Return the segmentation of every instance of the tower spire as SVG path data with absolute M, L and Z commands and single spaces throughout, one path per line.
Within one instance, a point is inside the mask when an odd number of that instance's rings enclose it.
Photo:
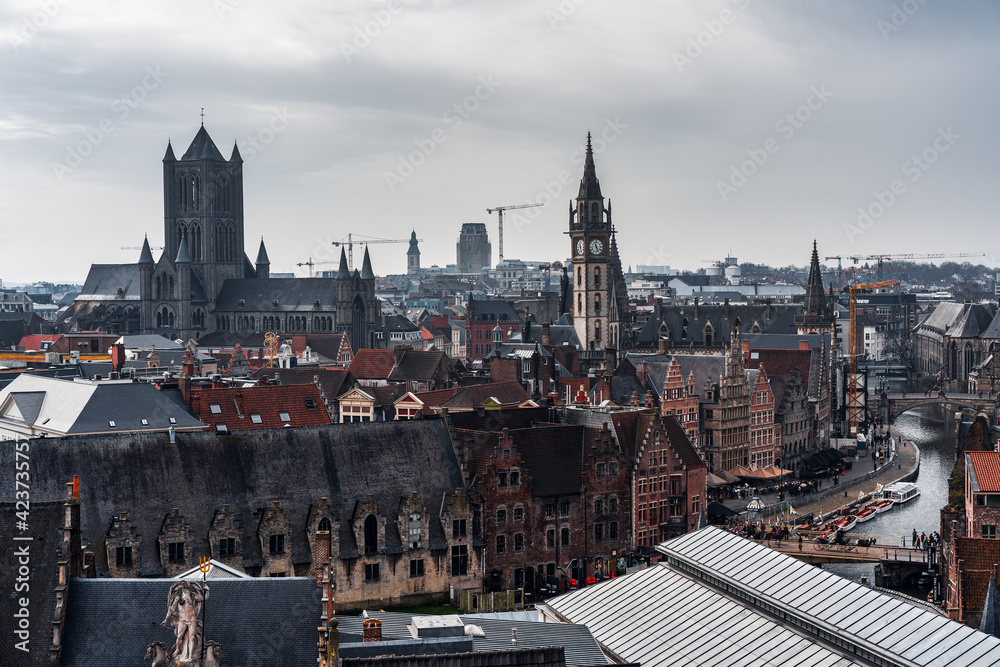
M 812 254 L 806 289 L 806 293 L 804 307 L 805 314 L 815 313 L 816 314 L 825 314 L 826 308 L 826 297 L 819 262 L 817 244 L 815 239 Z
M 587 139 L 586 156 L 584 168 L 584 172 L 579 191 L 578 199 L 603 199 L 598 178 L 597 179 L 592 146 L 591 134 L 588 130 Z

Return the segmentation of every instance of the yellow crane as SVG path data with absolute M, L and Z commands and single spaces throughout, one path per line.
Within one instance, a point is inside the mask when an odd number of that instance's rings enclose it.
M 348 257 L 349 269 L 353 271 L 353 246 L 355 243 L 359 245 L 384 244 L 388 244 L 409 243 L 412 239 L 355 239 L 353 234 L 349 233 L 344 240 L 332 242 L 333 246 L 341 246 L 346 245 L 348 250 Z M 423 239 L 416 239 L 417 242 L 423 242 Z
M 857 292 L 899 285 L 899 281 L 890 280 L 866 284 L 855 284 L 849 286 L 849 353 L 847 377 L 847 415 L 849 427 L 849 435 L 856 436 L 858 428 L 859 414 L 863 408 L 861 397 L 861 390 L 857 368 L 857 360 L 859 355 L 858 346 L 857 323 Z

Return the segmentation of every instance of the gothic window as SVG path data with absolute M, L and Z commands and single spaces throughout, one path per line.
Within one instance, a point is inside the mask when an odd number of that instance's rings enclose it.
M 174 327 L 174 315 L 171 311 L 168 315 L 169 324 L 167 325 L 170 327 Z
M 578 293 L 577 308 L 577 313 L 579 316 L 583 316 L 584 312 L 582 304 L 582 295 Z
M 594 307 L 596 316 L 601 314 L 601 297 L 599 293 L 595 294 L 595 298 Z
M 202 230 L 200 224 L 196 222 L 191 224 L 190 233 L 190 239 L 189 248 L 194 261 L 200 261 L 203 259 L 202 254 Z
M 155 282 L 155 298 L 158 300 L 162 298 L 162 277 L 157 274 Z
M 595 267 L 594 274 L 594 280 L 595 288 L 600 289 L 601 287 L 601 267 Z
M 602 339 L 601 325 L 600 321 L 596 321 L 595 324 L 595 335 L 594 333 L 595 343 L 600 346 Z
M 582 268 L 578 266 L 577 269 L 577 281 L 576 279 L 577 286 L 581 287 L 583 286 L 582 273 Z
M 591 205 L 591 222 L 600 222 L 600 208 L 598 202 L 593 202 Z
M 317 527 L 317 531 L 331 532 L 332 528 L 330 520 L 326 517 L 322 517 Z
M 162 317 L 162 313 L 158 311 L 157 310 L 156 317 L 156 324 L 157 328 L 161 328 L 163 325 Z
M 168 279 L 168 287 L 167 292 L 168 298 L 174 298 L 174 280 L 171 275 Z
M 366 517 L 364 524 L 364 546 L 366 554 L 372 554 L 377 553 L 378 547 L 378 523 L 377 518 L 371 514 Z
M 191 206 L 193 210 L 198 210 L 199 206 L 200 182 L 199 178 L 197 174 L 193 174 L 191 180 Z

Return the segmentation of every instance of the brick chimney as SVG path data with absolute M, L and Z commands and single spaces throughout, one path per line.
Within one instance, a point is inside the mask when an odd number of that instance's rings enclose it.
M 550 345 L 550 322 L 543 322 L 541 330 L 541 345 Z
M 669 351 L 670 345 L 670 341 L 668 337 L 663 336 L 658 339 L 658 346 L 657 350 L 658 354 L 665 354 Z
M 378 642 L 382 640 L 381 620 L 376 618 L 368 618 L 363 621 L 363 642 Z
M 645 386 L 648 380 L 648 368 L 645 362 L 637 362 L 635 365 L 636 372 L 636 376 L 640 383 Z
M 330 531 L 316 531 L 313 543 L 313 567 L 315 575 L 317 587 L 323 588 L 329 575 L 327 569 L 330 559 Z

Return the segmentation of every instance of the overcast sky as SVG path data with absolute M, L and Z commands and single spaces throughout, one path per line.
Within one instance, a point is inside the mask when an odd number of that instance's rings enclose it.
M 732 251 L 741 261 L 805 265 L 815 237 L 822 254 L 986 252 L 985 263 L 998 265 L 996 241 L 1000 3 L 907 0 L 894 2 L 635 1 L 586 0 L 265 2 L 258 0 L 177 0 L 159 3 L 64 0 L 9 0 L 0 6 L 0 249 L 0 277 L 8 282 L 83 280 L 91 263 L 134 262 L 144 234 L 162 246 L 162 164 L 168 137 L 179 157 L 193 138 L 205 107 L 205 127 L 228 158 L 235 140 L 244 158 L 246 247 L 251 259 L 263 234 L 274 271 L 306 271 L 297 262 L 336 259 L 340 252 L 329 244 L 353 233 L 398 240 L 418 232 L 423 265 L 454 263 L 457 235 L 463 222 L 487 222 L 497 261 L 496 218 L 486 207 L 544 201 L 531 217 L 510 212 L 505 222 L 505 257 L 559 261 L 568 257 L 567 205 L 578 189 L 586 132 L 597 136 L 597 169 L 604 195 L 611 198 L 623 263 L 696 269 Z M 371 246 L 378 274 L 404 272 L 406 244 Z

